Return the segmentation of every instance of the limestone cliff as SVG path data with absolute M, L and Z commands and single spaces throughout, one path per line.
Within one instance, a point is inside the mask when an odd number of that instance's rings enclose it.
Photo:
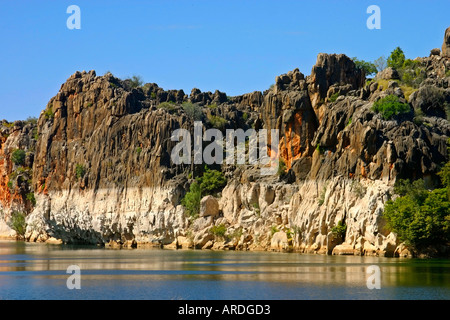
M 52 237 L 64 243 L 86 243 L 119 246 L 164 245 L 168 247 L 252 250 L 282 250 L 329 254 L 384 255 L 390 256 L 405 254 L 395 234 L 386 229 L 382 215 L 384 204 L 392 195 L 392 186 L 398 178 L 424 178 L 430 186 L 435 183 L 439 166 L 448 159 L 446 143 L 450 130 L 446 105 L 450 105 L 449 71 L 450 59 L 445 53 L 415 60 L 425 71 L 425 78 L 418 89 L 408 96 L 393 79 L 383 86 L 377 82 L 366 83 L 364 73 L 347 56 L 321 53 L 309 76 L 305 76 L 297 69 L 277 77 L 269 90 L 230 97 L 218 90 L 213 93 L 193 89 L 188 96 L 181 90 L 165 90 L 152 83 L 139 86 L 128 80 L 120 80 L 109 73 L 98 77 L 94 71 L 74 73 L 64 84 L 42 112 L 37 123 L 2 123 L 0 133 L 0 231 L 2 235 L 14 235 L 7 225 L 13 210 L 27 212 L 27 241 L 46 241 Z M 214 126 L 212 118 L 224 119 L 220 129 L 278 129 L 280 134 L 278 154 L 286 165 L 286 174 L 261 176 L 257 165 L 224 165 L 220 167 L 229 182 L 217 198 L 212 197 L 202 201 L 200 216 L 194 219 L 188 216 L 180 202 L 199 170 L 199 166 L 174 164 L 169 156 L 176 143 L 170 137 L 177 128 L 193 130 L 193 117 L 180 105 L 185 102 L 195 103 L 201 110 L 201 119 L 206 129 Z M 386 120 L 372 110 L 373 102 L 388 95 L 395 95 L 410 106 L 412 111 L 392 120 Z M 26 157 L 21 165 L 11 162 L 12 153 L 17 149 L 25 151 Z M 210 233 L 212 226 L 225 226 L 225 240 Z M 335 232 L 338 225 L 346 225 L 345 232 Z M 415 116 L 420 109 L 421 121 Z

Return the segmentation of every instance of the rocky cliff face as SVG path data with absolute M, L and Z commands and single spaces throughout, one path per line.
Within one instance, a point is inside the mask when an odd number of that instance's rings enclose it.
M 280 250 L 330 254 L 385 255 L 390 256 L 402 254 L 396 235 L 387 230 L 382 215 L 384 204 L 392 195 L 392 184 L 399 178 L 423 178 L 432 186 L 441 163 L 448 161 L 446 142 L 450 134 L 449 114 L 450 96 L 449 79 L 450 60 L 443 51 L 418 60 L 426 75 L 420 87 L 409 96 L 410 112 L 392 120 L 386 120 L 372 111 L 373 102 L 392 93 L 406 103 L 405 93 L 393 79 L 384 88 L 376 82 L 365 84 L 365 74 L 346 55 L 320 54 L 310 76 L 306 77 L 297 69 L 277 77 L 274 86 L 268 90 L 230 98 L 220 91 L 212 93 L 193 89 L 189 97 L 181 90 L 164 90 L 153 83 L 137 87 L 132 81 L 116 79 L 111 73 L 98 77 L 95 72 L 76 72 L 62 86 L 57 95 L 50 100 L 37 123 L 2 123 L 0 133 L 0 159 L 1 235 L 13 235 L 6 223 L 15 209 L 28 213 L 27 241 L 55 241 L 129 246 L 164 245 L 168 247 L 255 250 Z M 195 219 L 188 216 L 180 202 L 198 172 L 198 166 L 173 164 L 169 156 L 176 143 L 170 139 L 175 129 L 183 128 L 192 132 L 194 118 L 180 106 L 184 102 L 196 103 L 200 108 L 205 129 L 212 127 L 211 117 L 222 118 L 224 122 L 222 129 L 278 129 L 280 134 L 279 155 L 286 165 L 286 174 L 261 177 L 258 167 L 253 165 L 223 165 L 221 169 L 229 180 L 219 196 L 202 200 L 200 215 Z M 11 161 L 13 150 L 25 150 L 26 158 L 20 166 Z M 211 232 L 213 225 L 226 227 L 225 237 L 219 237 Z M 345 232 L 335 232 L 340 225 L 346 225 Z M 416 115 L 419 109 L 421 118 L 418 122 Z

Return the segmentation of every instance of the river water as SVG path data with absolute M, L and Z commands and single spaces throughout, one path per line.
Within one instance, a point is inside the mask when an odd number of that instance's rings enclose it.
M 434 259 L 427 260 L 368 257 L 311 255 L 292 253 L 250 252 L 147 249 L 119 250 L 91 247 L 62 246 L 8 241 L 0 241 L 0 300 L 33 299 L 100 299 L 217 300 L 263 300 L 330 299 L 381 299 L 385 300 L 400 299 L 450 299 L 450 260 Z M 68 266 L 79 266 L 80 277 L 67 272 Z M 68 284 L 80 284 L 80 289 L 68 289 Z M 372 288 L 379 284 L 380 289 Z

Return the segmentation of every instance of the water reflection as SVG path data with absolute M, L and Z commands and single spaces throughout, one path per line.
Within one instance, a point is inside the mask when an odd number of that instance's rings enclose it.
M 450 260 L 406 260 L 369 257 L 309 255 L 261 252 L 205 251 L 181 250 L 177 251 L 153 249 L 115 250 L 94 247 L 60 246 L 0 241 L 0 298 L 13 299 L 25 298 L 30 295 L 37 300 L 49 294 L 44 288 L 52 288 L 56 298 L 69 298 L 76 294 L 68 291 L 65 285 L 67 266 L 76 264 L 81 268 L 83 285 L 87 290 L 78 292 L 77 298 L 125 298 L 141 298 L 228 299 L 233 292 L 233 299 L 302 299 L 306 298 L 343 299 L 367 298 L 398 299 L 414 297 L 419 298 L 450 298 Z M 367 289 L 366 283 L 367 279 L 366 268 L 374 264 L 380 266 L 382 289 L 377 292 Z M 23 286 L 27 287 L 25 295 Z

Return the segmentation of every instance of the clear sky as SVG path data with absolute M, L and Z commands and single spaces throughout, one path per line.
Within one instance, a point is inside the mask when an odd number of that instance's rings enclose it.
M 400 46 L 408 58 L 428 56 L 431 48 L 441 47 L 445 29 L 450 26 L 450 0 L 405 1 L 323 0 L 306 1 L 296 0 L 138 0 L 116 1 L 76 0 L 38 0 L 0 0 L 0 118 L 11 121 L 39 115 L 51 97 L 57 93 L 62 83 L 77 70 L 96 70 L 98 76 L 108 71 L 121 78 L 139 74 L 146 82 L 154 82 L 165 89 L 183 89 L 188 95 L 194 86 L 203 91 L 221 90 L 232 96 L 269 88 L 276 76 L 297 68 L 308 76 L 319 52 L 342 53 L 370 62 L 383 55 L 387 57 L 396 46 Z M 365 24 L 368 18 L 367 7 L 374 4 L 381 8 L 381 30 L 369 30 Z M 81 8 L 81 30 L 69 30 L 65 24 L 70 15 L 65 11 L 73 3 Z

